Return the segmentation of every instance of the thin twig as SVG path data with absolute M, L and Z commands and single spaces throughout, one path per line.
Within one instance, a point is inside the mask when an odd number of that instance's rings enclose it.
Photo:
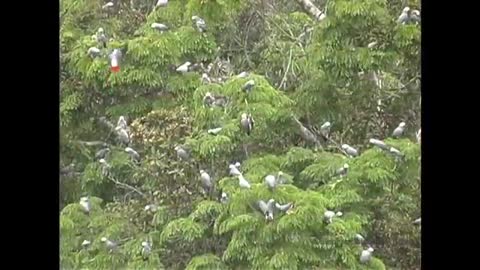
M 288 72 L 289 71 L 292 60 L 292 48 L 290 48 L 289 55 L 289 59 L 286 70 L 285 69 L 285 73 L 283 77 L 279 86 L 279 89 L 283 87 L 282 86 L 284 83 L 286 79 Z
M 141 192 L 137 189 L 127 184 L 123 183 L 120 182 L 116 180 L 112 177 L 108 176 L 109 179 L 116 184 L 123 187 L 133 191 L 139 194 L 145 198 L 147 198 L 147 196 L 143 193 Z

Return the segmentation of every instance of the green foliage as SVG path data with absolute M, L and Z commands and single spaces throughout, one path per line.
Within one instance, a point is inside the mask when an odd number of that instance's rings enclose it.
M 171 0 L 166 7 L 153 8 L 154 2 L 139 0 L 130 3 L 118 1 L 111 10 L 101 10 L 103 2 L 95 0 L 61 0 L 61 59 L 60 123 L 61 131 L 61 168 L 72 166 L 73 172 L 61 174 L 60 267 L 67 269 L 388 269 L 415 269 L 420 263 L 420 228 L 411 224 L 420 214 L 420 146 L 413 138 L 420 125 L 420 26 L 415 24 L 397 25 L 396 19 L 403 8 L 398 2 L 379 0 L 338 0 L 326 2 L 327 18 L 320 23 L 293 1 L 275 1 L 266 5 L 262 1 Z M 300 138 L 298 125 L 291 117 L 296 117 L 315 134 L 326 120 L 332 123 L 329 139 L 322 143 L 325 150 L 313 149 Z M 130 146 L 140 154 L 140 162 L 134 162 L 117 139 L 114 131 L 98 118 L 103 117 L 115 127 L 120 116 L 127 118 Z M 280 204 L 293 203 L 288 212 L 274 211 L 271 221 L 258 208 L 258 201 L 271 199 Z M 248 189 L 239 187 L 239 179 L 228 174 L 228 164 L 241 163 L 239 169 L 252 186 Z M 111 73 L 108 55 L 115 48 L 122 50 L 121 72 Z M 228 99 L 226 107 L 206 107 L 203 100 L 207 92 Z M 403 154 L 401 158 L 367 143 L 370 138 L 380 139 Z M 250 113 L 256 122 L 249 137 L 239 124 L 242 113 Z M 286 181 L 270 190 L 265 183 L 266 175 L 277 175 L 281 171 Z M 369 264 L 359 263 L 360 252 L 370 243 L 376 249 Z M 206 193 L 200 180 L 200 168 L 210 173 L 214 188 Z M 395 139 L 388 137 L 401 120 L 407 123 L 404 137 Z M 359 150 L 360 156 L 353 158 L 346 157 L 340 147 L 344 142 Z M 208 31 L 199 34 L 191 18 L 195 15 L 204 18 Z M 109 40 L 105 49 L 92 37 L 100 26 Z M 108 147 L 107 168 L 93 156 L 103 147 Z M 79 203 L 80 197 L 89 195 L 92 207 L 90 213 L 85 213 Z M 182 74 L 175 69 L 187 61 L 200 67 Z M 191 159 L 185 161 L 177 157 L 176 145 L 188 150 Z M 324 217 L 325 210 L 344 213 L 327 223 Z M 153 22 L 166 24 L 170 29 L 162 33 L 150 27 Z M 91 46 L 101 48 L 101 56 L 93 58 L 86 53 Z M 101 237 L 119 243 L 115 250 L 109 251 Z M 241 89 L 248 80 L 256 81 L 249 95 Z M 345 177 L 335 174 L 345 163 L 350 166 Z M 142 241 L 151 242 L 151 254 L 144 254 Z M 363 246 L 355 242 L 357 232 L 366 238 Z M 420 8 L 419 1 L 408 1 L 411 8 Z M 246 78 L 235 77 L 242 70 L 250 72 Z M 222 127 L 217 135 L 208 134 L 207 130 Z M 207 84 L 200 78 L 207 73 L 212 82 Z M 219 199 L 222 191 L 227 194 L 226 202 Z M 82 246 L 85 239 L 92 243 Z

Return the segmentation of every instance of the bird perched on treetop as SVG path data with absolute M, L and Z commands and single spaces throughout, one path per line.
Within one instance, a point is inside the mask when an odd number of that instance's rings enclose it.
M 193 20 L 196 26 L 196 29 L 201 33 L 205 32 L 207 31 L 207 27 L 205 21 L 201 18 L 197 16 L 192 16 L 192 20 Z
M 105 48 L 107 47 L 107 43 L 108 39 L 105 34 L 103 28 L 100 28 L 97 30 L 96 37 L 97 42 L 101 43 L 104 49 Z
M 176 69 L 177 72 L 185 73 L 189 71 L 189 67 L 191 64 L 191 62 L 187 61 Z
M 158 30 L 161 32 L 168 30 L 168 27 L 166 25 L 159 23 L 154 22 L 154 23 L 151 24 L 151 28 Z
M 403 135 L 405 128 L 406 124 L 405 122 L 402 122 L 398 125 L 397 129 L 396 127 L 392 134 L 393 137 L 397 138 Z
M 342 148 L 349 156 L 353 157 L 358 156 L 358 151 L 354 148 L 348 145 L 349 144 L 344 144 L 343 143 Z
M 254 121 L 251 115 L 252 114 L 248 114 L 244 113 L 241 115 L 241 121 L 240 121 L 242 128 L 246 131 L 247 135 L 250 135 L 254 127 Z
M 249 94 L 255 85 L 255 81 L 254 80 L 250 80 L 246 82 L 242 88 L 242 91 L 247 92 L 245 93 Z
M 371 260 L 372 254 L 372 252 L 375 250 L 371 247 L 370 247 L 367 249 L 362 251 L 360 257 L 360 262 L 363 263 L 367 263 Z
M 407 5 L 407 7 L 405 7 L 402 11 L 401 15 L 398 17 L 397 22 L 397 23 L 404 24 L 408 22 L 409 21 L 409 17 L 410 9 Z

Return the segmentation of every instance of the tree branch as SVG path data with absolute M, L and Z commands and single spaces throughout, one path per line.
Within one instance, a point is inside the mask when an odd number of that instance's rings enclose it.
M 302 7 L 305 11 L 311 15 L 317 19 L 315 20 L 321 21 L 326 18 L 326 14 L 318 8 L 309 0 L 296 0 Z
M 123 183 L 120 182 L 116 180 L 112 177 L 109 176 L 108 178 L 113 182 L 118 185 L 135 192 L 139 194 L 145 198 L 147 198 L 147 196 L 143 193 L 141 192 L 137 189 L 127 184 Z

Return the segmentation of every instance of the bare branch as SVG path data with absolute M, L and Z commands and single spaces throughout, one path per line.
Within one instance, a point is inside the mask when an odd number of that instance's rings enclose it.
M 302 7 L 305 11 L 311 15 L 317 19 L 315 20 L 321 21 L 326 18 L 326 17 L 325 13 L 318 8 L 309 0 L 296 0 Z
M 123 183 L 120 182 L 116 180 L 112 177 L 109 176 L 108 178 L 113 182 L 118 185 L 135 192 L 139 194 L 145 198 L 147 198 L 147 196 L 143 193 L 141 192 L 137 189 L 127 184 Z

